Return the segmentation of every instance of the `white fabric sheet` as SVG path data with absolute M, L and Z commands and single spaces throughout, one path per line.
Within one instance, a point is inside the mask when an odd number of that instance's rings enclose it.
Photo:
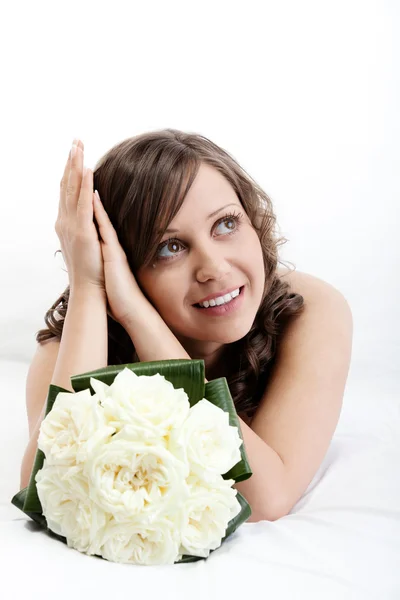
M 10 503 L 11 498 L 19 489 L 20 464 L 28 439 L 27 421 L 25 409 L 25 380 L 29 364 L 2 360 L 0 364 L 2 420 L 0 426 L 1 454 L 0 509 L 0 597 L 6 599 L 78 599 L 90 596 L 99 599 L 126 597 L 183 600 L 190 598 L 240 598 L 252 596 L 280 600 L 350 600 L 363 599 L 398 600 L 400 596 L 400 392 L 397 377 L 368 375 L 350 370 L 341 417 L 327 454 L 309 487 L 289 515 L 274 522 L 245 523 L 207 559 L 188 564 L 150 567 L 118 564 L 81 554 L 39 529 L 36 524 Z

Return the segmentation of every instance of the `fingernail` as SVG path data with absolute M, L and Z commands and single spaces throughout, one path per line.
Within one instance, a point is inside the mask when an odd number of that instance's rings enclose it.
M 99 194 L 97 190 L 95 190 L 95 195 L 96 195 L 99 202 L 100 202 L 100 199 Z

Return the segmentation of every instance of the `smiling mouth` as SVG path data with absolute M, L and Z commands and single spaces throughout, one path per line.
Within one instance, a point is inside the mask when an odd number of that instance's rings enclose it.
M 197 303 L 195 304 L 193 304 L 193 306 L 201 309 L 205 309 L 205 307 L 199 305 L 201 304 Z M 241 294 L 244 287 L 245 286 L 241 286 L 239 289 L 239 292 L 238 297 Z M 222 306 L 226 303 L 224 303 L 220 305 L 214 305 L 217 306 Z

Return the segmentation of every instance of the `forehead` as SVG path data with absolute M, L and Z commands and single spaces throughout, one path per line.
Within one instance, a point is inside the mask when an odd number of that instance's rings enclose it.
M 209 165 L 202 163 L 179 211 L 173 221 L 173 226 L 177 226 L 180 222 L 188 217 L 193 218 L 194 214 L 198 218 L 205 219 L 213 212 L 229 202 L 236 202 L 240 204 L 234 189 L 228 180 L 216 169 Z
M 195 199 L 199 197 L 203 198 L 212 194 L 216 194 L 220 193 L 229 194 L 235 193 L 231 185 L 223 175 L 215 168 L 202 162 L 195 179 L 191 186 L 190 190 L 186 196 L 185 200 Z
M 205 222 L 214 217 L 224 206 L 231 205 L 232 211 L 235 205 L 239 207 L 241 206 L 239 199 L 234 189 L 228 180 L 215 168 L 202 162 L 195 178 L 178 212 L 169 224 L 167 229 L 165 229 L 164 234 L 171 233 L 182 233 L 201 223 Z M 161 233 L 160 229 L 157 233 Z

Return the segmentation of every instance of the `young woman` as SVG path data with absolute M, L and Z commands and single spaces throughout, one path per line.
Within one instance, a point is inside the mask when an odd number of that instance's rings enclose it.
M 338 420 L 350 359 L 352 322 L 349 306 L 338 290 L 315 277 L 278 269 L 278 246 L 287 240 L 276 235 L 276 219 L 270 198 L 227 152 L 201 135 L 170 129 L 138 135 L 114 146 L 98 163 L 93 172 L 84 169 L 83 144 L 77 139 L 64 170 L 56 226 L 69 276 L 69 285 L 45 315 L 46 329 L 37 332 L 38 349 L 26 380 L 30 441 L 21 468 L 21 487 L 28 485 L 49 383 L 72 390 L 70 376 L 109 365 L 174 358 L 203 358 L 207 380 L 225 376 L 237 411 L 253 477 L 235 486 L 252 505 L 251 521 L 273 520 L 289 512 L 311 481 L 326 452 Z

